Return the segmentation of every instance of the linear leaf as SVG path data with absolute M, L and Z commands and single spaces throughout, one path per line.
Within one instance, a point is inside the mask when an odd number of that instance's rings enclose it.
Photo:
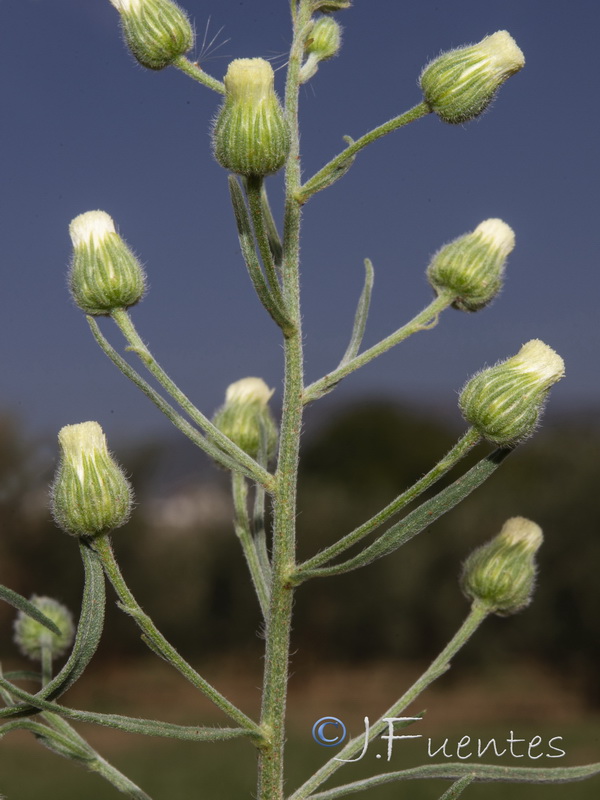
M 374 278 L 374 271 L 372 263 L 369 258 L 364 260 L 365 272 L 365 279 L 363 289 L 357 306 L 351 338 L 349 345 L 338 367 L 338 368 L 344 365 L 353 359 L 358 353 L 364 334 L 369 310 Z
M 511 452 L 513 448 L 498 448 L 479 462 L 453 483 L 429 500 L 423 503 L 404 518 L 390 527 L 374 542 L 354 557 L 337 565 L 299 572 L 299 577 L 303 578 L 341 574 L 364 566 L 394 551 L 428 527 L 445 513 L 455 506 L 483 483 L 500 465 Z
M 54 633 L 59 635 L 60 631 L 54 622 L 47 617 L 31 602 L 16 592 L 1 584 L 0 585 L 0 600 L 3 600 L 17 609 L 24 612 Z
M 220 728 L 193 726 L 188 726 L 148 719 L 129 717 L 123 715 L 84 711 L 70 708 L 44 699 L 39 695 L 33 695 L 15 686 L 5 679 L 0 678 L 0 686 L 26 702 L 36 706 L 34 713 L 41 711 L 51 712 L 62 717 L 86 723 L 92 723 L 120 730 L 125 732 L 191 741 L 220 741 L 249 735 L 248 730 L 241 728 Z M 26 724 L 19 722 L 0 727 L 0 734 L 10 725 L 17 727 Z
M 579 781 L 600 774 L 600 762 L 581 766 L 548 768 L 512 767 L 497 765 L 454 763 L 431 764 L 376 776 L 309 795 L 306 800 L 331 800 L 395 781 L 418 779 L 444 778 L 456 780 L 468 776 L 479 782 L 495 782 L 549 784 L 565 783 Z
M 74 645 L 69 658 L 57 675 L 38 693 L 32 697 L 44 699 L 53 699 L 63 694 L 78 680 L 96 651 L 103 628 L 105 604 L 105 593 L 104 574 L 101 562 L 96 552 L 92 550 L 84 540 L 80 540 L 80 550 L 84 566 L 85 578 L 81 611 Z M 0 718 L 20 717 L 36 714 L 38 709 L 35 705 L 11 706 L 0 710 Z

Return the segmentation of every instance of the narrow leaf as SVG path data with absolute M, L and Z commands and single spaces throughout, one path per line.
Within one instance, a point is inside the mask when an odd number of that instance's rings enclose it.
M 356 556 L 334 566 L 299 572 L 299 577 L 304 578 L 342 574 L 366 565 L 394 551 L 431 525 L 435 521 L 465 498 L 489 478 L 511 452 L 513 448 L 499 448 L 483 459 L 453 483 L 441 491 L 434 497 L 423 503 L 404 518 L 390 527 L 372 544 L 364 549 Z
M 80 745 L 64 734 L 54 730 L 48 726 L 38 722 L 21 721 L 9 723 L 0 726 L 0 738 L 14 730 L 25 730 L 30 732 L 49 749 L 58 754 L 79 761 L 90 761 L 93 757 L 90 751 Z
M 81 611 L 74 645 L 69 658 L 57 675 L 34 698 L 51 699 L 58 697 L 68 690 L 79 678 L 96 651 L 103 628 L 105 604 L 105 593 L 104 574 L 101 562 L 96 552 L 92 550 L 84 540 L 80 540 L 80 551 L 84 565 L 85 579 Z M 0 710 L 0 718 L 21 717 L 37 713 L 38 707 L 30 705 L 8 707 Z
M 600 762 L 582 766 L 549 768 L 513 767 L 498 765 L 455 763 L 430 764 L 395 772 L 386 773 L 321 792 L 308 795 L 306 800 L 331 800 L 388 783 L 402 780 L 439 778 L 457 780 L 468 776 L 477 782 L 497 782 L 543 784 L 554 784 L 575 782 L 600 774 Z
M 338 368 L 344 365 L 353 359 L 358 353 L 364 334 L 369 310 L 374 278 L 374 272 L 372 263 L 369 259 L 365 259 L 364 263 L 365 269 L 365 280 L 363 289 L 358 302 L 350 343 L 338 367 Z
M 276 267 L 281 267 L 283 250 L 281 239 L 273 217 L 264 182 L 264 180 L 261 187 L 261 206 L 264 219 L 266 232 L 273 261 Z
M 291 323 L 284 311 L 276 301 L 271 292 L 264 277 L 254 246 L 254 238 L 249 215 L 240 185 L 234 176 L 229 176 L 229 186 L 232 204 L 238 232 L 240 247 L 248 272 L 256 292 L 261 302 L 276 323 L 284 330 L 289 329 Z
M 218 741 L 252 735 L 248 730 L 241 728 L 220 728 L 180 725 L 172 723 L 120 715 L 85 711 L 74 709 L 43 699 L 40 695 L 33 695 L 15 686 L 5 679 L 0 678 L 0 685 L 22 700 L 36 706 L 34 713 L 41 711 L 50 712 L 65 718 L 86 723 L 91 723 L 131 733 L 190 741 Z M 8 732 L 9 725 L 15 728 L 27 724 L 19 722 L 0 726 L 0 735 L 4 732 Z
M 14 591 L 5 586 L 0 583 L 0 600 L 3 600 L 17 609 L 25 613 L 54 633 L 60 635 L 60 631 L 54 622 L 44 615 L 35 605 L 25 598 Z

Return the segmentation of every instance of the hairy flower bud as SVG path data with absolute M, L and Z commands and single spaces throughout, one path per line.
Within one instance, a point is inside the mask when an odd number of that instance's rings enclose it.
M 262 437 L 265 439 L 267 460 L 271 459 L 275 453 L 278 435 L 277 427 L 267 403 L 275 390 L 270 390 L 261 378 L 249 377 L 231 384 L 226 391 L 225 403 L 215 414 L 213 422 L 221 431 L 250 456 L 255 457 L 260 453 Z
M 274 74 L 271 65 L 264 58 L 237 59 L 230 63 L 224 79 L 226 90 L 225 100 L 215 122 L 213 133 L 213 146 L 215 158 L 224 168 L 245 176 L 264 176 L 278 171 L 284 164 L 290 148 L 290 134 L 282 109 L 274 89 Z
M 77 216 L 71 223 L 69 229 L 73 245 L 73 255 L 69 276 L 70 288 L 76 304 L 89 315 L 107 315 L 116 309 L 129 307 L 137 303 L 143 295 L 145 287 L 145 275 L 140 263 L 116 231 L 112 218 L 105 211 L 90 211 Z
M 52 510 L 57 525 L 72 535 L 93 535 L 105 533 L 124 524 L 129 517 L 132 501 L 131 488 L 122 470 L 108 451 L 104 433 L 97 422 L 92 421 L 63 427 L 58 436 L 61 449 L 61 458 L 52 489 Z
M 452 50 L 442 54 L 427 65 L 420 76 L 420 84 L 426 101 L 432 110 L 444 121 L 450 123 L 462 123 L 477 117 L 491 102 L 500 86 L 512 75 L 519 71 L 525 64 L 524 55 L 514 40 L 507 31 L 500 31 L 486 37 L 476 45 Z
M 488 219 L 478 225 L 475 230 L 454 240 L 440 249 L 434 256 L 427 270 L 428 280 L 438 295 L 450 293 L 454 298 L 453 306 L 463 311 L 477 311 L 488 305 L 501 289 L 507 257 L 514 248 L 515 240 L 514 231 L 500 219 Z
M 53 658 L 57 657 L 65 653 L 72 643 L 74 638 L 75 628 L 71 612 L 63 605 L 52 598 L 34 595 L 29 599 L 40 611 L 58 627 L 60 634 L 54 633 L 22 611 L 18 613 L 14 625 L 14 639 L 19 648 L 24 655 L 34 660 L 42 660 L 42 648 L 47 648 Z
M 489 542 L 476 550 L 469 556 L 464 565 L 461 580 L 462 591 L 470 600 L 478 602 L 489 608 L 490 612 L 503 616 L 518 612 L 530 603 L 535 581 L 536 571 L 535 556 L 543 540 L 542 530 L 537 524 L 522 517 L 515 517 L 506 521 L 498 535 Z
M 564 361 L 555 351 L 540 340 L 531 340 L 513 357 L 479 373 L 469 380 L 460 395 L 459 404 L 464 418 L 488 441 L 503 446 L 509 446 L 528 437 L 535 429 L 551 386 L 564 376 Z
M 316 73 L 320 62 L 334 57 L 339 51 L 341 44 L 341 27 L 332 16 L 322 16 L 316 20 L 306 42 L 305 49 L 306 60 L 300 71 L 300 82 L 305 82 Z
M 120 13 L 123 33 L 126 42 L 137 61 L 145 67 L 155 70 L 160 70 L 171 64 L 178 58 L 186 53 L 194 45 L 194 34 L 192 26 L 185 12 L 171 0 L 109 0 Z

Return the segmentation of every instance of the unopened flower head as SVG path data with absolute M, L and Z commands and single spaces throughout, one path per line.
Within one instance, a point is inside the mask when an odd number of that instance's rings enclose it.
M 129 517 L 132 501 L 131 488 L 122 470 L 109 453 L 103 431 L 97 422 L 91 421 L 63 427 L 59 433 L 59 443 L 61 450 L 61 458 L 52 490 L 52 510 L 57 525 L 72 535 L 95 535 L 105 533 L 124 524 Z
M 171 0 L 110 0 L 120 13 L 124 38 L 130 50 L 139 63 L 150 69 L 159 70 L 171 64 L 190 49 L 194 42 L 194 34 L 192 26 L 185 12 Z
M 116 231 L 113 220 L 105 211 L 88 211 L 73 219 L 69 229 L 73 247 L 73 254 L 69 276 L 70 287 L 74 300 L 82 310 L 91 315 L 106 315 L 117 309 L 129 307 L 137 303 L 143 295 L 145 287 L 145 274 L 139 261 Z
M 464 565 L 461 580 L 461 587 L 465 595 L 471 600 L 484 605 L 492 612 L 501 615 L 508 615 L 518 612 L 530 603 L 535 583 L 536 571 L 535 556 L 543 540 L 542 529 L 535 523 L 522 517 L 515 517 L 506 521 L 499 534 L 489 542 L 476 550 L 470 555 Z
M 342 28 L 332 16 L 321 16 L 315 22 L 308 37 L 305 47 L 306 60 L 302 66 L 300 73 L 300 81 L 303 83 L 315 74 L 321 61 L 327 60 L 338 54 L 341 44 L 341 36 Z
M 426 101 L 432 110 L 444 121 L 450 123 L 460 123 L 468 121 L 482 113 L 492 100 L 500 86 L 512 75 L 519 71 L 525 64 L 524 55 L 514 40 L 507 31 L 500 31 L 486 37 L 476 45 L 457 49 L 444 53 L 427 65 L 420 76 L 420 84 Z
M 268 61 L 260 58 L 247 59 L 237 59 L 230 63 L 224 79 L 226 90 L 225 100 L 215 122 L 213 133 L 213 147 L 216 160 L 228 170 L 246 176 L 264 176 L 278 171 L 284 164 L 290 148 L 290 135 L 284 114 L 274 89 L 274 72 Z
M 488 219 L 478 225 L 475 230 L 454 240 L 440 249 L 434 256 L 427 270 L 428 280 L 438 294 L 448 294 L 454 298 L 453 306 L 463 311 L 476 311 L 486 306 L 499 292 L 502 286 L 507 257 L 513 249 L 515 244 L 514 232 L 506 223 L 499 219 Z
M 224 405 L 216 412 L 213 421 L 217 427 L 243 450 L 253 457 L 257 457 L 263 449 L 266 460 L 272 458 L 275 452 L 278 435 L 277 426 L 268 405 L 269 400 L 273 392 L 261 378 L 249 377 L 231 384 L 227 389 Z
M 52 598 L 33 595 L 30 602 L 58 627 L 60 634 L 55 633 L 22 611 L 18 613 L 14 625 L 14 639 L 22 653 L 33 660 L 42 660 L 42 649 L 47 649 L 53 658 L 58 657 L 66 652 L 72 643 L 74 638 L 75 628 L 72 615 L 68 608 Z
M 535 429 L 551 386 L 564 376 L 564 361 L 554 350 L 540 340 L 531 340 L 513 357 L 475 375 L 464 387 L 459 402 L 463 416 L 486 440 L 502 446 L 510 446 L 528 437 Z

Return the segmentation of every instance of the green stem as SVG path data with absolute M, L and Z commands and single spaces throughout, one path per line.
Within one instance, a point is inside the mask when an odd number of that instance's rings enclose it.
M 140 337 L 125 309 L 118 309 L 111 312 L 111 316 L 123 334 L 132 349 L 141 360 L 148 370 L 188 415 L 206 434 L 209 439 L 233 459 L 243 465 L 252 478 L 262 484 L 268 491 L 272 490 L 274 481 L 273 476 L 227 437 L 203 414 L 194 405 L 169 377 L 160 366 Z
M 125 581 L 114 556 L 109 535 L 97 537 L 93 541 L 93 546 L 101 559 L 106 575 L 116 592 L 124 611 L 131 615 L 153 648 L 191 683 L 210 699 L 213 703 L 244 728 L 256 734 L 260 734 L 260 730 L 254 721 L 250 719 L 196 672 L 193 668 L 164 637 L 158 630 L 151 619 L 142 609 L 135 599 Z
M 184 56 L 180 56 L 173 62 L 173 66 L 179 69 L 185 74 L 213 90 L 221 94 L 225 94 L 225 85 L 220 81 L 205 73 L 197 63 L 192 62 Z
M 453 303 L 454 298 L 447 295 L 439 295 L 422 311 L 409 322 L 381 341 L 346 363 L 340 366 L 306 388 L 304 394 L 304 403 L 308 403 L 322 396 L 331 390 L 340 380 L 415 333 L 435 326 L 440 313 Z
M 51 641 L 49 641 L 51 635 L 44 632 L 42 635 L 43 638 L 41 646 L 41 683 L 43 689 L 52 679 L 52 661 L 53 663 Z
M 103 351 L 121 372 L 139 388 L 174 425 L 197 446 L 202 449 L 218 463 L 232 472 L 238 471 L 251 477 L 248 470 L 230 457 L 205 437 L 168 403 L 154 388 L 150 386 L 128 362 L 117 352 L 103 335 L 94 317 L 88 315 L 87 320 L 96 341 Z
M 242 547 L 264 618 L 266 618 L 269 602 L 269 590 L 258 554 L 256 544 L 253 538 L 248 510 L 248 490 L 246 479 L 238 474 L 232 474 L 232 494 L 234 502 L 235 518 L 235 530 Z
M 354 530 L 332 545 L 300 565 L 298 570 L 311 569 L 321 566 L 347 550 L 352 546 L 360 541 L 429 488 L 452 468 L 480 441 L 481 437 L 474 428 L 470 428 L 446 455 L 435 467 L 378 513 Z
M 299 74 L 304 48 L 304 41 L 310 26 L 311 4 L 306 0 L 299 0 L 294 21 L 294 36 L 290 54 L 286 85 L 285 112 L 291 134 L 291 147 L 286 166 L 282 274 L 284 299 L 296 328 L 284 339 L 285 379 L 276 488 L 273 498 L 272 592 L 266 627 L 266 641 L 261 718 L 261 725 L 269 737 L 269 742 L 259 753 L 257 799 L 262 800 L 282 800 L 284 793 L 284 766 L 285 722 L 293 590 L 288 579 L 295 566 L 295 538 L 296 494 L 299 444 L 302 420 L 303 359 L 300 307 L 299 260 L 300 207 L 296 199 L 300 181 L 298 113 Z
M 344 760 L 352 760 L 364 750 L 365 743 L 369 743 L 387 729 L 391 723 L 386 722 L 391 718 L 395 718 L 421 694 L 427 687 L 449 669 L 451 660 L 470 638 L 489 613 L 488 607 L 474 602 L 469 614 L 456 634 L 423 674 L 374 724 L 370 725 L 368 731 L 354 738 L 346 745 L 291 796 L 288 800 L 303 800 L 309 796 L 343 765 Z
M 427 103 L 422 102 L 401 115 L 390 120 L 365 134 L 351 144 L 303 185 L 299 189 L 297 196 L 298 202 L 304 203 L 325 184 L 329 176 L 342 168 L 344 164 L 359 151 L 381 137 L 432 112 Z

